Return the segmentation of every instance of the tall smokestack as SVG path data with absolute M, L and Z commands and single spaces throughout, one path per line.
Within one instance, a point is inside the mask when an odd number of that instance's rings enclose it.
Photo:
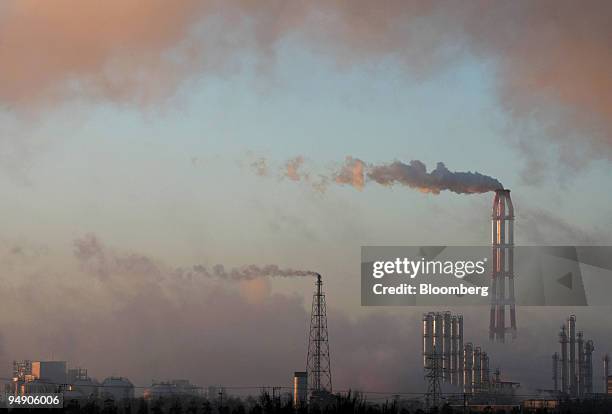
M 516 337 L 515 299 L 514 290 L 514 210 L 510 195 L 510 190 L 501 189 L 495 191 L 492 218 L 492 254 L 493 268 L 491 278 L 491 290 L 490 327 L 489 332 L 490 340 L 496 340 L 504 343 L 506 333 L 511 333 L 512 339 Z M 509 326 L 506 325 L 506 307 L 509 307 Z

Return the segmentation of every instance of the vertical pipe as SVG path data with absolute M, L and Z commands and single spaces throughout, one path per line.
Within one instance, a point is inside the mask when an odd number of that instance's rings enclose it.
M 585 367 L 585 383 L 584 392 L 587 394 L 593 394 L 593 371 L 592 356 L 594 349 L 593 340 L 587 340 L 585 346 L 585 359 L 584 363 Z
M 568 393 L 569 389 L 568 374 L 568 356 L 567 347 L 568 343 L 565 324 L 563 325 L 559 334 L 559 341 L 561 345 L 561 391 L 564 393 Z
M 569 375 L 570 387 L 569 391 L 571 395 L 575 396 L 577 394 L 576 373 L 576 324 L 575 326 L 576 319 L 575 315 L 571 315 L 568 319 L 569 350 Z
M 473 347 L 472 343 L 467 342 L 465 345 L 463 354 L 464 378 L 463 382 L 464 386 L 464 393 L 469 394 L 473 393 L 473 380 L 472 376 L 473 372 Z
M 463 316 L 459 314 L 457 318 L 458 326 L 458 344 L 457 348 L 458 356 L 458 365 L 457 367 L 459 380 L 458 384 L 461 388 L 464 383 L 464 374 L 463 376 L 464 368 L 464 363 L 463 352 L 464 348 L 463 339 Z
M 451 353 L 451 332 L 452 328 L 451 313 L 449 312 L 444 312 L 443 317 L 443 343 L 442 358 L 443 380 L 444 382 L 449 383 L 451 382 L 451 371 L 450 367 Z
M 481 385 L 481 391 L 485 392 L 489 391 L 489 357 L 486 352 L 482 352 L 481 355 L 481 377 L 480 381 Z
M 577 372 L 578 370 L 577 379 L 578 377 L 577 386 L 577 392 L 578 396 L 582 397 L 585 391 L 585 378 L 586 380 L 585 371 L 585 353 L 583 336 L 583 332 L 579 331 L 577 334 L 578 356 L 577 361 Z
M 456 315 L 453 315 L 451 319 L 451 359 L 450 363 L 451 377 L 451 383 L 454 385 L 458 385 L 458 339 L 458 320 Z
M 475 347 L 473 351 L 473 371 L 472 375 L 473 389 L 473 393 L 479 393 L 481 390 L 481 378 L 482 374 L 481 369 L 482 371 L 481 358 L 481 347 Z
M 554 391 L 557 392 L 559 391 L 558 386 L 558 371 L 559 353 L 555 352 L 552 357 L 552 380 L 553 378 Z
M 443 325 L 444 321 L 443 314 L 439 313 L 434 313 L 434 343 L 433 356 L 438 362 L 436 366 L 437 373 L 436 374 L 438 378 L 442 378 L 443 372 L 443 368 L 441 363 L 440 363 L 442 355 L 443 349 Z
M 434 345 L 434 333 L 433 331 L 434 317 L 432 312 L 423 315 L 423 364 L 424 368 L 429 368 L 431 364 L 431 358 L 433 353 Z

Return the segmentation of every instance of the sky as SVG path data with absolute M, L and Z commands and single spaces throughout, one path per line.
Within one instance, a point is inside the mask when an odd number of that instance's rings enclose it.
M 88 368 L 93 376 L 124 375 L 145 386 L 153 380 L 187 377 L 203 385 L 289 385 L 291 373 L 304 368 L 313 279 L 307 277 L 230 282 L 177 280 L 172 270 L 194 266 L 266 264 L 321 272 L 328 293 L 330 340 L 335 388 L 395 391 L 421 390 L 419 322 L 423 308 L 361 308 L 359 289 L 360 246 L 375 244 L 487 244 L 492 194 L 427 194 L 400 186 L 328 186 L 324 192 L 286 176 L 285 162 L 303 156 L 303 169 L 313 177 L 340 167 L 348 155 L 372 163 L 420 160 L 432 170 L 441 161 L 452 171 L 475 171 L 494 177 L 511 190 L 516 210 L 516 243 L 610 244 L 612 132 L 610 61 L 610 4 L 591 0 L 589 7 L 569 2 L 517 2 L 485 6 L 474 0 L 458 10 L 444 3 L 394 2 L 377 9 L 368 2 L 261 2 L 183 2 L 182 6 L 153 1 L 145 7 L 131 1 L 76 6 L 71 0 L 62 0 L 51 7 L 9 0 L 0 7 L 0 175 L 4 196 L 0 208 L 3 230 L 0 242 L 3 288 L 0 316 L 0 371 L 9 374 L 12 359 L 60 358 Z M 523 381 L 526 387 L 549 387 L 550 356 L 556 349 L 556 330 L 570 311 L 578 314 L 578 323 L 595 342 L 597 362 L 612 342 L 609 309 L 520 309 L 518 344 L 506 348 L 487 343 L 486 316 L 478 309 L 455 310 L 465 313 L 467 336 L 487 349 L 509 380 Z M 93 256 L 79 257 L 74 247 L 83 241 L 92 245 Z M 268 173 L 258 175 L 251 164 L 264 158 Z

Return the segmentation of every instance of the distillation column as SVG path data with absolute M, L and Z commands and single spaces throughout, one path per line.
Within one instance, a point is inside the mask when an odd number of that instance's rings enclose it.
M 450 312 L 444 312 L 443 317 L 442 336 L 443 334 L 442 349 L 442 363 L 443 381 L 446 383 L 452 383 L 451 355 L 452 343 L 452 316 Z
M 450 366 L 451 384 L 455 385 L 459 385 L 458 364 L 459 350 L 458 346 L 459 342 L 458 327 L 458 319 L 456 315 L 451 316 L 451 335 Z
M 568 362 L 569 368 L 569 394 L 575 396 L 577 393 L 576 360 L 576 319 L 575 315 L 570 315 L 567 322 L 568 327 L 569 345 L 569 358 Z
M 568 393 L 568 354 L 567 350 L 568 342 L 567 336 L 566 329 L 565 325 L 563 325 L 559 334 L 559 342 L 561 345 L 561 391 L 564 393 Z
M 511 333 L 512 338 L 516 338 L 516 323 L 514 285 L 514 211 L 509 189 L 500 189 L 495 192 L 492 217 L 492 264 L 491 287 L 490 329 L 489 331 L 490 339 L 504 342 L 506 333 Z M 506 308 L 509 308 L 509 326 L 506 325 Z
M 473 393 L 477 393 L 481 392 L 482 367 L 481 352 L 481 347 L 475 347 L 473 351 L 473 365 L 472 367 L 473 371 L 472 375 L 473 385 Z
M 592 340 L 587 340 L 585 344 L 584 376 L 585 377 L 584 392 L 587 394 L 593 394 L 593 361 L 592 356 L 594 349 L 594 345 Z
M 473 370 L 473 347 L 472 343 L 467 342 L 465 346 L 464 351 L 464 382 L 463 380 L 464 386 L 464 393 L 469 394 L 473 393 L 473 376 L 472 378 Z
M 585 389 L 585 378 L 586 380 L 585 371 L 585 350 L 584 345 L 583 332 L 579 331 L 577 334 L 578 356 L 577 361 L 577 372 L 578 370 L 577 379 L 577 396 L 583 396 Z
M 554 387 L 554 391 L 557 392 L 559 391 L 558 382 L 558 374 L 559 368 L 558 370 L 559 360 L 559 356 L 558 352 L 555 352 L 552 357 L 552 376 Z

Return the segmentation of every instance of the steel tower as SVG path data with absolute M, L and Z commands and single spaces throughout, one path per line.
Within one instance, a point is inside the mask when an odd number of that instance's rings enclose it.
M 441 371 L 442 373 L 441 364 L 441 353 L 435 351 L 427 356 L 427 363 L 428 367 L 425 377 L 427 381 L 426 404 L 427 408 L 438 407 L 441 397 Z
M 516 338 L 516 325 L 514 283 L 514 212 L 509 189 L 496 190 L 493 204 L 492 225 L 492 260 L 491 291 L 490 328 L 489 333 L 490 339 L 504 342 L 506 333 L 511 333 L 512 338 Z M 506 308 L 509 308 L 509 327 L 506 323 Z
M 316 289 L 313 295 L 307 363 L 307 370 L 310 390 L 314 395 L 324 392 L 332 392 L 332 384 L 331 369 L 326 312 L 326 301 L 322 286 L 323 284 L 321 275 L 317 274 Z

